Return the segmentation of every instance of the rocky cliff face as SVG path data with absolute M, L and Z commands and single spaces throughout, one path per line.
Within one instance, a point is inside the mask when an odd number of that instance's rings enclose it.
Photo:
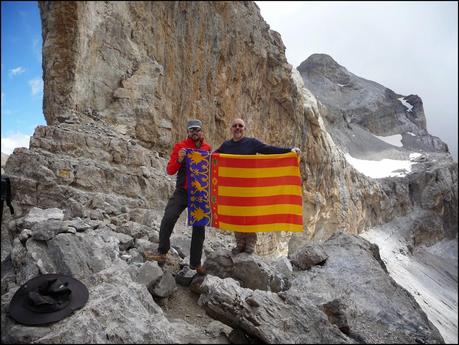
M 4 168 L 13 181 L 15 215 L 3 214 L 2 231 L 2 273 L 2 322 L 10 331 L 4 338 L 9 342 L 26 340 L 64 342 L 69 340 L 60 327 L 51 327 L 49 335 L 28 332 L 5 317 L 5 305 L 17 287 L 38 273 L 62 271 L 85 281 L 97 297 L 105 287 L 117 295 L 129 294 L 125 289 L 136 290 L 131 299 L 123 300 L 118 310 L 113 301 L 93 302 L 85 312 L 80 323 L 93 325 L 92 340 L 81 329 L 73 331 L 77 338 L 87 342 L 126 341 L 148 342 L 162 335 L 166 342 L 182 342 L 196 331 L 185 322 L 180 324 L 180 332 L 171 332 L 178 325 L 170 325 L 145 291 L 157 291 L 157 281 L 150 277 L 156 269 L 144 263 L 143 250 L 154 248 L 158 240 L 158 227 L 165 203 L 173 190 L 174 180 L 164 170 L 172 144 L 185 136 L 185 124 L 190 117 L 201 118 L 209 142 L 215 147 L 229 136 L 228 127 L 234 117 L 244 117 L 251 135 L 273 145 L 301 146 L 305 232 L 300 234 L 262 234 L 256 252 L 261 255 L 295 253 L 307 241 L 328 239 L 339 230 L 355 235 L 372 225 L 385 223 L 418 207 L 429 210 L 440 226 L 439 238 L 457 234 L 453 211 L 457 209 L 457 164 L 436 165 L 429 161 L 430 172 L 396 180 L 377 181 L 360 174 L 349 165 L 328 131 L 322 115 L 328 111 L 304 85 L 300 74 L 287 63 L 280 35 L 269 29 L 253 2 L 40 2 L 43 30 L 44 108 L 47 125 L 36 129 L 28 149 L 16 149 Z M 312 309 L 311 320 L 328 328 L 327 342 L 352 342 L 369 336 L 336 333 L 331 316 L 313 315 L 318 307 L 332 301 L 323 295 Z M 232 238 L 210 228 L 206 256 L 230 244 Z M 190 232 L 178 223 L 175 256 L 186 261 Z M 153 322 L 152 313 L 158 316 L 157 330 L 145 328 L 134 318 L 125 323 L 116 316 L 134 304 L 138 306 L 136 314 L 146 325 Z M 426 331 L 422 338 L 441 342 L 441 338 L 416 305 L 416 318 Z M 244 320 L 244 325 L 232 325 L 260 339 L 274 341 L 278 335 L 269 333 L 270 324 L 258 334 Z M 414 333 L 405 334 L 387 341 L 414 340 Z M 255 259 L 248 264 L 253 275 L 259 266 Z M 286 288 L 288 280 L 281 277 L 276 288 Z M 380 321 L 390 328 L 391 322 L 383 314 Z M 352 308 L 352 300 L 345 301 L 353 313 L 360 313 Z M 300 338 L 311 343 L 320 338 Z M 108 313 L 101 305 L 113 306 Z M 174 292 L 173 286 L 169 286 L 168 297 Z M 107 332 L 104 322 L 111 325 Z M 416 122 L 421 127 L 422 118 Z
M 305 123 L 300 114 L 301 105 L 291 82 L 290 69 L 284 54 L 285 48 L 278 34 L 270 30 L 267 24 L 260 18 L 258 8 L 252 2 L 243 2 L 237 5 L 226 2 L 194 2 L 187 4 L 179 2 L 141 2 L 134 4 L 127 2 L 83 2 L 60 5 L 40 3 L 43 22 L 43 42 L 45 90 L 44 112 L 49 126 L 71 121 L 82 123 L 94 122 L 107 124 L 121 133 L 137 139 L 144 146 L 168 153 L 172 144 L 184 135 L 183 129 L 188 118 L 202 119 L 211 144 L 218 145 L 227 137 L 229 121 L 237 115 L 246 118 L 252 134 L 280 144 L 303 143 L 306 139 L 303 126 L 297 128 L 292 136 L 285 137 L 280 122 L 292 129 L 297 122 Z

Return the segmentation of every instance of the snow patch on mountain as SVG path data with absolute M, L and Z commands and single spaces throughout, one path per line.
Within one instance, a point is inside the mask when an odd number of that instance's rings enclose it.
M 413 105 L 412 105 L 403 98 L 405 97 L 401 97 L 397 99 L 406 107 L 408 112 L 411 112 L 413 108 Z
M 402 139 L 402 135 L 400 134 L 395 134 L 397 135 L 385 136 L 379 136 L 373 135 L 377 138 L 391 145 L 399 147 L 403 147 L 403 145 L 401 141 Z
M 348 163 L 352 165 L 358 171 L 367 176 L 374 178 L 397 177 L 402 177 L 411 172 L 411 167 L 414 163 L 409 160 L 395 160 L 391 159 L 373 160 L 364 160 L 355 158 L 346 152 L 345 157 Z

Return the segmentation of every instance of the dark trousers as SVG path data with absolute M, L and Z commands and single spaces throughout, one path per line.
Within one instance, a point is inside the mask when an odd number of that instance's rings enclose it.
M 176 223 L 182 212 L 187 208 L 188 200 L 187 191 L 181 188 L 177 188 L 172 196 L 169 200 L 165 209 L 164 215 L 160 226 L 158 253 L 166 254 L 170 248 L 170 238 Z M 201 264 L 201 259 L 205 234 L 205 226 L 193 226 L 192 231 L 190 254 L 190 267 L 195 268 Z

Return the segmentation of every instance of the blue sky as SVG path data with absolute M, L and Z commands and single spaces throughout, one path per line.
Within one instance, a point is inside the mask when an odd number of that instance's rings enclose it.
M 15 2 L 1 1 L 1 152 L 10 154 L 15 146 L 21 146 L 28 147 L 30 137 L 33 133 L 36 126 L 46 124 L 42 111 L 43 89 L 41 58 L 42 37 L 38 5 L 36 1 L 24 2 Z

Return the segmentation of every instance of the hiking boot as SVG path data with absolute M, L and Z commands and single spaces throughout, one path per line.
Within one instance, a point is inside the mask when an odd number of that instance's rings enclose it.
M 231 251 L 231 253 L 234 255 L 236 255 L 244 251 L 244 248 L 242 248 L 238 246 L 234 247 Z
M 203 267 L 205 266 L 200 265 L 195 268 L 195 269 L 198 275 L 206 275 L 207 273 L 205 268 Z
M 159 253 L 158 251 L 146 251 L 145 250 L 144 255 L 145 260 L 150 261 L 157 261 L 159 265 L 160 264 L 164 264 L 166 261 L 166 254 Z
M 195 277 L 194 276 L 189 287 L 191 291 L 199 295 L 200 294 L 204 291 L 201 288 L 201 286 L 206 276 L 197 274 Z

